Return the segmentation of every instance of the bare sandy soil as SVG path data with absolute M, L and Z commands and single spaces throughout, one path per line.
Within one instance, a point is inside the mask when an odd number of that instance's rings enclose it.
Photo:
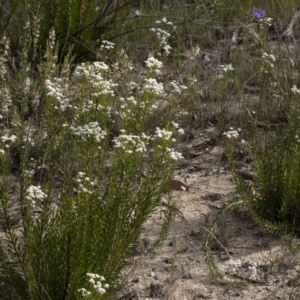
M 220 284 L 211 278 L 205 259 L 204 245 L 212 223 L 216 216 L 226 204 L 235 196 L 236 192 L 230 169 L 224 158 L 224 152 L 219 140 L 215 145 L 198 151 L 198 156 L 183 162 L 177 170 L 175 178 L 183 182 L 187 181 L 189 189 L 181 192 L 173 191 L 174 196 L 177 200 L 177 206 L 182 214 L 178 213 L 170 234 L 164 245 L 153 254 L 145 255 L 145 251 L 140 251 L 133 259 L 136 263 L 130 264 L 124 273 L 124 288 L 118 297 L 123 300 L 167 299 L 172 300 L 212 299 L 216 300 L 223 299 L 300 299 L 299 272 L 298 258 L 289 253 L 282 238 L 268 233 L 255 224 L 246 213 L 228 214 L 221 222 L 220 230 L 214 246 L 214 256 L 218 266 L 228 280 L 247 283 L 247 287 L 243 288 L 235 286 Z M 142 239 L 146 248 L 157 236 L 162 220 L 162 208 L 153 214 L 150 220 L 145 225 Z M 248 173 L 247 155 L 240 162 L 241 169 Z
M 177 216 L 170 234 L 162 247 L 155 252 L 147 255 L 143 250 L 138 251 L 124 272 L 123 280 L 124 286 L 116 299 L 121 300 L 144 300 L 148 299 L 185 300 L 208 299 L 219 300 L 224 299 L 267 300 L 276 299 L 300 299 L 300 280 L 299 249 L 293 254 L 289 250 L 283 238 L 270 233 L 258 226 L 246 212 L 227 213 L 221 221 L 218 234 L 215 238 L 213 253 L 218 267 L 227 280 L 237 284 L 221 284 L 212 278 L 205 260 L 205 242 L 218 213 L 236 196 L 236 189 L 230 169 L 224 154 L 224 150 L 218 129 L 212 126 L 194 136 L 194 140 L 188 143 L 200 146 L 195 150 L 193 146 L 184 153 L 186 158 L 177 169 L 175 179 L 187 184 L 189 188 L 185 191 L 173 191 L 173 195 L 177 202 L 177 207 L 180 211 Z M 151 215 L 152 216 L 145 225 L 142 238 L 146 251 L 157 236 L 163 221 L 162 207 Z M 242 116 L 241 108 L 246 101 L 250 111 L 252 106 L 259 100 L 250 92 L 242 96 L 241 101 L 228 102 L 228 109 L 231 113 L 234 120 Z M 246 149 L 236 145 L 240 152 L 239 169 L 245 175 L 249 174 L 251 179 L 251 158 Z M 293 47 L 289 46 L 288 53 L 298 53 Z M 293 241 L 299 244 L 299 237 L 294 237 Z M 270 49 L 273 50 L 275 44 L 270 43 Z M 247 286 L 237 287 L 242 282 Z M 200 62 L 196 61 L 195 65 L 199 66 Z

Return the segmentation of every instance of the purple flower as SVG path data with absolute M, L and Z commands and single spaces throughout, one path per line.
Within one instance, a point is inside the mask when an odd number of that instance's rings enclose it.
M 259 10 L 255 11 L 254 16 L 255 18 L 260 20 L 264 18 L 266 15 L 265 11 L 261 9 L 257 9 Z

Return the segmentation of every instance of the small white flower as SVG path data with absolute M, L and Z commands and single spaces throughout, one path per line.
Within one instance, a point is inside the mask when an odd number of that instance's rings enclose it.
M 167 31 L 160 28 L 152 28 L 149 30 L 155 33 L 156 33 L 158 40 L 159 44 L 163 50 L 164 50 L 166 55 L 169 55 L 170 53 L 170 51 L 169 51 L 171 48 L 167 41 L 170 36 L 170 35 Z M 166 19 L 161 20 L 163 21 L 157 21 L 154 23 L 159 24 L 163 22 L 169 25 L 166 21 Z
M 181 153 L 176 151 L 173 149 L 167 148 L 167 152 L 168 151 L 171 158 L 176 161 L 184 158 Z
M 8 136 L 6 133 L 5 135 L 1 137 L 1 141 L 3 142 L 12 141 L 10 142 L 15 142 L 17 139 L 18 138 L 14 135 Z
M 101 47 L 100 45 L 100 50 L 105 49 L 109 50 L 114 48 L 115 44 L 115 43 L 110 42 L 106 40 L 103 40 L 102 43 Z
M 225 73 L 233 71 L 234 69 L 232 65 L 233 64 L 223 64 L 219 66 L 218 69 L 221 73 Z
M 155 137 L 161 138 L 165 140 L 170 140 L 173 134 L 173 132 L 165 130 L 166 129 L 161 129 L 158 127 L 156 127 L 154 138 Z
M 234 138 L 238 138 L 239 134 L 239 131 L 238 130 L 234 130 L 231 126 L 230 129 L 230 130 L 226 132 L 223 133 L 224 136 L 230 139 Z
M 126 153 L 131 154 L 135 152 L 140 153 L 144 153 L 147 149 L 146 145 L 145 140 L 148 140 L 148 138 L 144 133 L 140 136 L 142 137 L 135 135 L 130 135 L 122 134 L 117 137 L 113 139 L 114 144 L 114 148 L 122 148 Z
M 179 128 L 178 131 L 179 134 L 183 135 L 185 131 L 181 128 Z
M 298 89 L 296 85 L 293 85 L 292 89 L 291 87 L 291 91 L 295 94 L 300 94 L 300 89 Z
M 182 92 L 184 90 L 188 89 L 188 87 L 184 85 L 180 85 L 177 81 L 174 80 L 169 83 L 169 84 L 174 92 L 178 93 L 178 94 Z
M 91 292 L 86 290 L 85 288 L 81 288 L 77 290 L 79 291 L 77 292 L 80 292 L 83 297 L 87 297 L 87 296 L 91 295 Z
M 179 124 L 173 121 L 171 122 L 174 127 L 174 128 L 178 128 L 179 126 Z
M 106 135 L 106 131 L 102 130 L 99 126 L 98 122 L 90 122 L 90 123 L 83 126 L 73 127 L 72 125 L 70 128 L 72 132 L 73 130 L 74 135 L 81 137 L 81 139 L 85 142 L 87 137 L 91 137 L 95 138 L 97 142 L 99 142 L 104 139 L 105 139 Z
M 145 62 L 145 63 L 147 67 L 148 68 L 154 71 L 157 75 L 161 74 L 160 68 L 161 69 L 163 67 L 163 63 L 155 58 L 153 57 L 149 57 Z
M 272 24 L 273 19 L 270 17 L 266 17 L 268 18 L 265 18 L 262 20 L 266 25 L 271 26 Z
M 34 186 L 32 185 L 28 187 L 26 191 L 26 199 L 30 200 L 33 206 L 34 204 L 35 206 L 36 200 L 40 200 L 40 201 L 44 200 L 47 196 L 42 190 L 40 186 Z
M 274 55 L 273 54 L 269 54 L 265 52 L 262 54 L 262 58 L 266 64 L 267 64 L 272 68 L 274 68 L 274 66 L 273 62 L 276 62 L 276 59 Z M 269 71 L 264 71 L 267 72 Z
M 156 79 L 154 78 L 148 78 L 150 79 L 145 79 L 145 84 L 143 88 L 143 91 L 146 92 L 151 92 L 157 95 L 161 94 L 163 92 L 164 88 L 162 83 L 158 83 Z
M 102 284 L 103 281 L 105 281 L 105 279 L 104 277 L 97 274 L 91 273 L 87 273 L 87 276 L 91 279 L 87 280 L 93 285 L 94 290 L 101 294 L 105 294 L 106 293 L 106 289 L 110 287 L 109 286 L 108 284 Z M 84 289 L 81 289 L 77 290 L 83 292 L 81 293 L 86 293 L 86 290 Z

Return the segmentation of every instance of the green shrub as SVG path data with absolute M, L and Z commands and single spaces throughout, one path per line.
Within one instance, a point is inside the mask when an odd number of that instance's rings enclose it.
M 244 130 L 231 128 L 223 134 L 226 156 L 233 172 L 233 178 L 237 188 L 237 195 L 218 215 L 209 234 L 205 245 L 206 249 L 206 259 L 212 275 L 218 280 L 231 284 L 242 284 L 223 279 L 224 275 L 220 272 L 213 256 L 213 241 L 217 239 L 218 227 L 224 215 L 235 208 L 239 208 L 238 213 L 243 214 L 247 213 L 261 226 L 266 230 L 284 235 L 293 235 L 299 233 L 300 219 L 299 201 L 300 197 L 300 138 L 300 124 L 299 117 L 300 113 L 299 100 L 300 91 L 295 84 L 299 84 L 293 74 L 294 61 L 291 54 L 287 57 L 281 56 L 280 47 L 281 41 L 278 41 L 278 52 L 271 48 L 268 39 L 270 24 L 268 19 L 259 20 L 260 28 L 256 31 L 245 25 L 245 29 L 260 51 L 261 55 L 251 62 L 252 69 L 248 69 L 252 77 L 256 76 L 258 92 L 247 104 L 242 107 L 245 112 L 247 122 L 242 124 Z M 246 174 L 238 167 L 245 164 L 239 160 L 244 156 L 244 148 L 248 152 L 251 170 L 251 174 Z M 230 89 L 224 84 L 223 95 L 228 93 Z M 234 65 L 236 71 L 241 72 L 243 66 Z M 238 74 L 236 73 L 231 76 L 234 81 Z M 225 105 L 227 101 L 223 101 Z
M 115 62 L 100 61 L 80 64 L 72 68 L 67 58 L 61 66 L 56 66 L 57 48 L 52 41 L 53 31 L 48 42 L 44 61 L 37 65 L 37 72 L 32 73 L 25 62 L 19 73 L 11 74 L 7 68 L 7 54 L 4 50 L 10 48 L 8 39 L 2 40 L 2 98 L 1 115 L 3 122 L 0 141 L 0 225 L 2 236 L 0 247 L 0 299 L 80 299 L 86 296 L 89 300 L 107 298 L 113 293 L 122 269 L 138 243 L 143 224 L 160 204 L 162 196 L 169 190 L 173 172 L 181 155 L 173 149 L 175 138 L 183 131 L 170 119 L 169 110 L 181 97 L 181 92 L 186 88 L 173 81 L 164 85 L 155 78 L 161 73 L 162 63 L 154 57 L 146 61 L 147 74 L 143 77 L 135 74 L 131 62 L 123 51 Z M 175 208 L 174 201 L 169 197 L 169 205 L 165 212 L 160 236 L 152 243 L 152 248 L 159 246 L 166 236 L 173 220 Z M 103 41 L 103 53 L 110 53 L 114 45 Z M 159 100 L 158 96 L 167 88 L 169 97 Z M 164 116 L 153 128 L 153 122 L 163 111 Z M 162 48 L 168 44 L 165 38 L 163 43 L 158 43 Z
M 235 173 L 239 194 L 254 217 L 260 224 L 275 231 L 291 233 L 298 232 L 300 223 L 299 222 L 300 171 L 299 132 L 300 128 L 299 119 L 299 109 L 298 100 L 295 98 L 288 114 L 287 123 L 278 123 L 279 127 L 274 129 L 270 128 L 263 133 L 256 129 L 251 141 L 252 155 L 255 175 L 253 185 L 250 185 L 239 178 L 237 173 Z M 252 126 L 257 127 L 256 121 Z

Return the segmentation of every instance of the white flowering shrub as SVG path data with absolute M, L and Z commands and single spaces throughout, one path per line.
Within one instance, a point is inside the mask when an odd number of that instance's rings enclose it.
M 147 73 L 144 77 L 134 73 L 132 64 L 122 49 L 119 54 L 122 59 L 113 63 L 104 59 L 88 63 L 80 63 L 72 67 L 67 60 L 58 68 L 53 64 L 58 58 L 51 34 L 43 62 L 39 64 L 38 73 L 33 76 L 25 63 L 20 74 L 20 90 L 25 99 L 31 99 L 20 111 L 8 95 L 13 83 L 6 65 L 2 64 L 3 83 L 0 88 L 2 95 L 7 95 L 0 106 L 1 118 L 6 118 L 6 124 L 0 135 L 0 227 L 5 237 L 0 246 L 0 278 L 6 288 L 0 288 L 0 299 L 11 299 L 6 295 L 13 295 L 19 299 L 101 299 L 107 297 L 113 292 L 123 267 L 137 245 L 142 226 L 153 211 L 160 205 L 162 196 L 169 191 L 173 172 L 183 155 L 176 150 L 176 138 L 185 132 L 177 123 L 171 121 L 169 112 L 176 101 L 180 100 L 187 87 L 175 80 L 166 83 L 159 80 L 163 67 L 163 56 L 169 54 L 168 31 L 155 29 L 160 47 L 166 52 L 149 58 L 145 62 Z M 166 237 L 174 216 L 175 205 L 170 197 L 161 232 L 152 248 L 158 246 Z M 100 49 L 105 55 L 114 49 L 114 44 L 103 40 Z M 10 175 L 12 167 L 20 171 L 20 176 L 14 179 L 14 194 L 10 193 L 12 184 Z M 10 42 L 3 38 L 2 47 L 4 52 Z M 168 95 L 161 99 L 167 87 Z M 163 18 L 165 25 L 172 26 Z M 5 63 L 5 54 L 1 57 Z

